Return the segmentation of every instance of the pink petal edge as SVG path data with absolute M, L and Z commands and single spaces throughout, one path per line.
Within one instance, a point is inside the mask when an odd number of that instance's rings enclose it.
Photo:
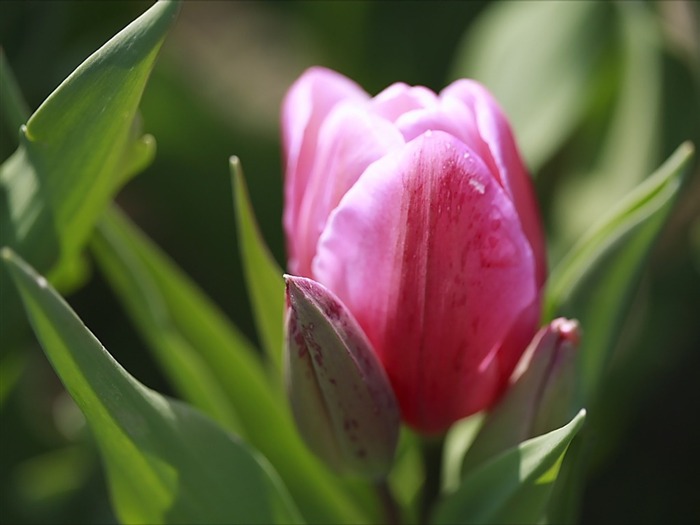
M 315 158 L 318 131 L 326 116 L 335 104 L 342 100 L 352 99 L 357 100 L 365 100 L 370 97 L 359 85 L 337 72 L 321 67 L 312 67 L 304 72 L 290 88 L 282 103 L 282 140 L 286 162 L 285 189 L 285 201 L 283 222 L 288 238 L 295 229 L 297 216 Z M 293 244 L 288 243 L 288 253 L 291 267 L 296 256 Z
M 501 107 L 492 95 L 482 84 L 470 79 L 459 79 L 443 89 L 440 94 L 440 98 L 457 98 L 473 110 L 480 135 L 488 145 L 498 170 L 501 181 L 513 200 L 520 216 L 524 231 L 531 244 L 535 256 L 537 271 L 537 282 L 541 286 L 545 283 L 547 271 L 546 247 L 540 214 L 532 182 L 517 147 L 512 129 Z

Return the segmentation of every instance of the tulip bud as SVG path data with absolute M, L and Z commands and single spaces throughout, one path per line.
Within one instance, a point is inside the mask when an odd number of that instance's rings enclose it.
M 302 277 L 285 276 L 288 306 L 286 326 L 285 370 L 288 394 L 299 431 L 310 448 L 337 472 L 379 478 L 385 475 L 391 466 L 398 438 L 400 417 L 397 403 L 388 379 L 365 334 L 340 300 L 317 282 Z
M 283 102 L 282 127 L 286 167 L 284 225 L 287 242 L 289 272 L 317 281 L 334 293 L 362 328 L 390 379 L 404 422 L 423 435 L 443 434 L 455 421 L 491 408 L 502 396 L 514 369 L 539 325 L 542 289 L 546 278 L 545 242 L 531 180 L 517 148 L 508 120 L 491 94 L 477 82 L 461 78 L 438 93 L 424 87 L 395 83 L 373 97 L 351 80 L 331 70 L 317 67 L 307 70 L 290 89 Z
M 523 441 L 561 427 L 574 416 L 577 408 L 575 365 L 576 352 L 580 337 L 578 321 L 557 318 L 536 334 L 511 377 L 511 384 L 504 396 L 487 415 L 482 428 L 464 458 L 463 470 L 467 470 L 474 466 Z

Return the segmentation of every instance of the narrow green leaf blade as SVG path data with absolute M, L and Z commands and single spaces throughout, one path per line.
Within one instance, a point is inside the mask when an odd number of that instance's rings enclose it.
M 155 247 L 149 246 L 147 239 L 113 206 L 98 224 L 90 246 L 102 271 L 156 357 L 162 369 L 181 397 L 212 417 L 226 428 L 244 437 L 246 434 L 240 423 L 234 403 L 246 395 L 250 395 L 265 387 L 262 377 L 256 385 L 249 384 L 247 370 L 255 367 L 252 351 L 242 335 L 225 321 L 222 316 Z M 238 371 L 239 381 L 233 382 L 227 380 L 234 371 Z
M 91 247 L 103 272 L 168 375 L 181 393 L 226 424 L 239 429 L 243 438 L 268 458 L 289 488 L 303 516 L 309 521 L 322 522 L 344 521 L 360 523 L 367 519 L 343 490 L 343 485 L 315 459 L 302 442 L 294 426 L 286 400 L 281 397 L 279 389 L 270 385 L 267 373 L 248 342 L 183 272 L 116 208 L 111 208 L 99 224 Z M 211 395 L 203 399 L 196 397 L 192 389 L 210 390 Z M 205 387 L 186 383 L 201 380 L 211 382 Z M 171 340 L 176 340 L 179 346 L 173 350 Z M 207 404 L 208 399 L 215 401 L 216 405 Z M 179 352 L 178 357 L 167 352 Z
M 672 207 L 680 186 L 682 173 L 689 166 L 693 151 L 691 143 L 684 143 L 655 173 L 641 184 L 615 209 L 586 235 L 556 267 L 550 276 L 546 297 L 545 320 L 560 316 L 579 319 L 584 331 L 579 352 L 585 403 L 596 391 L 610 354 L 619 334 L 619 328 L 624 317 L 632 294 L 636 288 L 651 247 Z
M 489 461 L 468 474 L 463 480 L 458 490 L 441 501 L 435 511 L 433 523 L 537 523 L 541 520 L 562 460 L 569 444 L 582 426 L 585 419 L 585 413 L 583 409 L 571 422 L 561 428 L 524 442 Z
M 621 2 L 608 5 L 601 3 L 587 3 L 609 11 L 609 20 L 614 23 L 607 32 L 616 39 L 606 52 L 613 75 L 600 73 L 606 68 L 599 68 L 591 78 L 599 77 L 597 82 L 616 96 L 596 110 L 589 109 L 588 116 L 590 129 L 581 136 L 581 143 L 587 143 L 586 133 L 598 135 L 602 140 L 598 148 L 589 147 L 580 153 L 581 157 L 569 168 L 561 167 L 572 174 L 561 181 L 554 197 L 552 219 L 556 225 L 554 243 L 550 247 L 555 255 L 567 249 L 582 236 L 597 219 L 611 209 L 663 161 L 660 153 L 663 134 L 661 96 L 663 88 L 663 38 L 658 16 L 650 5 L 642 6 Z M 588 32 L 596 39 L 601 38 L 601 27 L 591 24 Z M 596 112 L 602 122 L 594 123 Z
M 300 518 L 277 475 L 264 459 L 199 412 L 186 405 L 166 398 L 140 384 L 117 363 L 56 292 L 11 250 L 4 248 L 2 257 L 21 295 L 35 332 L 58 375 L 90 423 L 104 458 L 116 513 L 123 522 L 178 523 L 186 522 L 233 523 L 300 523 Z
M 240 251 L 246 280 L 252 304 L 254 317 L 263 346 L 276 373 L 281 371 L 283 337 L 284 291 L 283 273 L 267 248 L 258 228 L 245 184 L 240 163 L 237 157 L 230 157 L 230 167 L 233 181 L 234 197 Z

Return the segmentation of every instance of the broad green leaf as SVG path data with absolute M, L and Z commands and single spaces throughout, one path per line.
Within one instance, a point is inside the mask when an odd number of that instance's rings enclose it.
M 114 37 L 79 66 L 43 103 L 30 118 L 9 65 L 2 59 L 2 109 L 15 133 L 19 132 L 19 147 L 0 167 L 0 246 L 10 246 L 41 272 L 47 274 L 53 284 L 63 289 L 75 286 L 86 274 L 86 267 L 79 259 L 79 254 L 98 218 L 113 195 L 129 176 L 143 168 L 153 158 L 155 145 L 152 136 L 142 136 L 135 118 L 141 95 L 161 44 L 178 11 L 177 2 L 160 1 Z M 16 345 L 22 336 L 23 321 L 16 291 L 9 285 L 6 271 L 0 268 L 0 320 L 3 326 L 3 352 Z
M 270 386 L 267 373 L 248 342 L 186 275 L 116 208 L 112 208 L 99 224 L 91 247 L 103 272 L 170 379 L 181 394 L 201 407 L 230 428 L 236 428 L 246 441 L 267 457 L 285 482 L 305 518 L 314 522 L 362 522 L 367 520 L 343 490 L 343 486 L 315 459 L 302 442 L 294 426 L 286 401 L 279 394 L 279 389 Z
M 125 178 L 125 171 L 131 173 L 152 155 L 153 140 L 134 137 L 133 123 L 141 96 L 158 51 L 179 9 L 178 3 L 163 0 L 157 3 L 113 38 L 81 64 L 43 103 L 21 129 L 19 149 L 0 168 L 0 185 L 3 194 L 0 204 L 2 223 L 0 244 L 12 247 L 42 272 L 50 271 L 59 260 L 69 260 L 77 254 L 87 239 L 98 217 Z M 128 160 L 135 152 L 139 152 L 137 161 Z
M 529 167 L 536 172 L 566 140 L 579 122 L 586 107 L 596 65 L 603 47 L 611 7 L 603 3 L 587 2 L 496 2 L 488 5 L 482 14 L 469 29 L 458 48 L 452 71 L 452 78 L 466 77 L 473 78 L 485 84 L 493 93 L 511 120 L 521 149 Z
M 254 317 L 261 341 L 275 372 L 281 371 L 283 337 L 284 295 L 283 273 L 267 248 L 258 228 L 245 184 L 239 159 L 231 156 L 230 165 L 233 183 L 235 208 L 240 251 L 243 263 L 244 273 L 252 304 Z
M 118 364 L 48 283 L 9 249 L 3 248 L 2 258 L 20 292 L 33 328 L 56 372 L 88 420 L 102 452 L 116 513 L 122 522 L 175 523 L 297 523 L 302 521 L 278 476 L 264 458 L 196 410 L 182 403 L 168 399 L 140 384 Z
M 560 464 L 570 442 L 580 429 L 585 419 L 585 411 L 583 410 L 566 426 L 541 436 L 528 440 L 496 457 L 467 474 L 458 490 L 439 502 L 433 517 L 432 523 L 536 523 L 541 521 L 554 483 L 557 477 Z
M 672 207 L 681 183 L 681 176 L 692 158 L 693 148 L 690 143 L 684 143 L 676 151 L 654 174 L 640 185 L 580 241 L 552 272 L 548 284 L 545 309 L 545 321 L 559 315 L 579 319 L 584 333 L 579 351 L 584 401 L 588 402 L 595 393 L 626 314 L 631 296 L 637 285 L 651 247 Z

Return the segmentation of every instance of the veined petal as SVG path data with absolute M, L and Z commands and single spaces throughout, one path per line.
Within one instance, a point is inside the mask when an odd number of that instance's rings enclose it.
M 545 243 L 540 217 L 532 183 L 517 148 L 511 127 L 496 100 L 481 84 L 472 80 L 462 79 L 454 82 L 440 93 L 441 99 L 455 98 L 460 100 L 474 112 L 479 133 L 488 145 L 498 170 L 500 180 L 512 198 L 520 216 L 524 232 L 531 244 L 536 262 L 538 283 L 541 287 L 546 279 L 547 268 Z
M 401 134 L 394 125 L 385 119 L 367 112 L 366 104 L 348 101 L 337 104 L 329 114 L 320 129 L 316 151 L 316 159 L 299 210 L 296 223 L 296 230 L 290 234 L 288 244 L 294 244 L 296 257 L 291 271 L 303 276 L 311 276 L 311 263 L 316 251 L 316 245 L 330 213 L 336 207 L 343 196 L 370 164 L 390 152 L 403 146 L 405 142 Z
M 336 103 L 342 100 L 364 100 L 370 97 L 353 81 L 331 70 L 320 67 L 313 67 L 304 72 L 300 78 L 294 83 L 286 95 L 282 105 L 282 136 L 286 165 L 284 225 L 288 235 L 295 230 L 296 219 L 303 195 L 313 166 L 319 129 L 327 115 Z M 288 250 L 289 259 L 295 259 L 294 248 L 290 243 Z
M 404 420 L 423 432 L 441 432 L 452 422 L 489 406 L 503 389 L 523 348 L 507 347 L 518 356 L 501 356 L 502 346 L 521 315 L 536 299 L 534 258 L 511 199 L 478 156 L 461 141 L 441 131 L 428 132 L 370 166 L 340 202 L 322 234 L 313 266 L 314 277 L 337 294 L 353 313 L 368 336 L 385 367 L 401 405 Z

